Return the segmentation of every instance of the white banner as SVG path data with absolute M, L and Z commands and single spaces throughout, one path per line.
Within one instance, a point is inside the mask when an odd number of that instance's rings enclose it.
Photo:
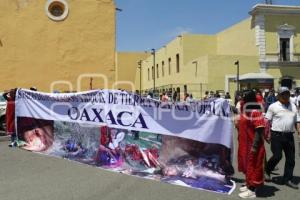
M 208 143 L 222 144 L 230 148 L 232 147 L 232 123 L 230 117 L 230 112 L 229 103 L 223 99 L 214 99 L 207 101 L 200 101 L 188 103 L 167 103 L 141 97 L 133 93 L 117 90 L 99 90 L 77 93 L 69 93 L 57 94 L 37 92 L 23 89 L 19 89 L 16 98 L 16 117 L 31 117 L 39 119 L 73 122 L 82 124 L 103 125 L 107 125 L 108 127 L 126 129 L 180 137 Z

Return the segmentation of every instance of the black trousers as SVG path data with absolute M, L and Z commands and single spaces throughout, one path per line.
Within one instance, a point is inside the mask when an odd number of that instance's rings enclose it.
M 274 170 L 275 166 L 279 163 L 282 158 L 282 150 L 284 153 L 286 158 L 285 163 L 284 173 L 283 177 L 283 181 L 288 181 L 292 179 L 293 177 L 293 172 L 295 165 L 295 148 L 294 137 L 293 133 L 287 133 L 277 132 L 271 131 L 271 150 L 273 154 L 272 156 L 267 163 L 266 168 L 266 172 L 269 173 Z

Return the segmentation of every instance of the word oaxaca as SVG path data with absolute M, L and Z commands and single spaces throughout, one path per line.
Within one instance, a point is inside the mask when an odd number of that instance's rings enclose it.
M 24 149 L 39 152 L 50 155 L 62 157 L 91 165 L 97 166 L 132 175 L 158 180 L 165 182 L 217 192 L 230 194 L 236 185 L 225 177 L 234 174 L 230 159 L 232 139 L 231 131 L 232 125 L 229 119 L 229 107 L 227 101 L 219 99 L 202 102 L 195 102 L 191 104 L 181 104 L 163 103 L 150 99 L 146 99 L 131 93 L 117 90 L 98 90 L 80 93 L 58 94 L 49 94 L 20 89 L 17 93 L 16 102 L 16 121 L 18 138 L 26 143 Z
M 123 115 L 127 115 L 127 117 L 132 117 L 133 113 L 134 112 L 123 111 L 119 112 L 115 117 L 111 109 L 107 114 L 106 113 L 104 118 L 102 118 L 101 113 L 105 110 L 103 109 L 92 108 L 90 112 L 89 110 L 83 108 L 82 113 L 77 107 L 73 107 L 68 110 L 68 114 L 71 120 L 79 120 L 89 122 L 97 122 L 101 123 L 108 122 L 113 125 L 120 125 L 124 127 L 128 127 L 129 126 L 134 127 L 138 124 L 139 124 L 141 128 L 145 129 L 149 129 L 148 128 L 142 115 L 143 114 L 139 114 L 136 119 L 134 119 L 133 123 L 126 124 L 122 121 L 126 116 Z

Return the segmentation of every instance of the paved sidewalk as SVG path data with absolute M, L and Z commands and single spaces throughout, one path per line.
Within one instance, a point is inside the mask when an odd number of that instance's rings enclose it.
M 236 173 L 237 188 L 230 196 L 224 195 L 163 183 L 130 176 L 107 171 L 86 165 L 62 159 L 29 152 L 16 148 L 9 148 L 7 140 L 0 142 L 0 200 L 100 200 L 104 200 L 108 199 L 115 200 L 174 200 L 184 200 L 209 199 L 213 200 L 220 199 L 240 199 L 238 196 L 238 189 L 243 178 L 242 174 Z M 278 199 L 278 200 L 287 199 L 299 199 L 300 190 L 296 190 L 280 185 L 273 183 L 266 183 L 265 187 L 260 188 L 258 192 L 259 198 Z M 295 172 L 296 181 L 300 182 L 300 160 L 297 153 Z M 279 168 L 276 172 L 281 174 L 283 169 L 283 162 L 281 161 Z M 295 138 L 297 142 L 296 149 L 298 153 L 298 140 Z M 269 149 L 268 144 L 265 148 Z

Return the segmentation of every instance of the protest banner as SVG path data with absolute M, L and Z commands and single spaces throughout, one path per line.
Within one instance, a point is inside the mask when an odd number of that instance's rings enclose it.
M 151 99 L 143 98 L 136 94 L 118 90 L 99 90 L 77 93 L 51 94 L 19 89 L 16 96 L 16 123 L 18 139 L 27 142 L 23 148 L 28 150 L 65 158 L 119 172 L 175 184 L 222 193 L 229 194 L 235 189 L 235 183 L 226 178 L 233 173 L 231 162 L 232 136 L 232 123 L 230 119 L 230 113 L 228 101 L 222 99 L 185 103 L 175 103 L 162 102 Z

